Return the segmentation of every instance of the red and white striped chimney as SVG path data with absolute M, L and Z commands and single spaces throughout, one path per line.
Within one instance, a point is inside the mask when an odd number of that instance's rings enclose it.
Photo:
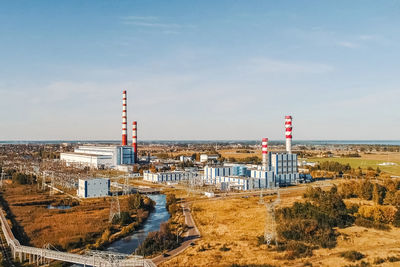
M 123 103 L 122 118 L 122 145 L 125 146 L 127 145 L 127 92 L 125 89 L 123 92 L 123 98 L 122 105 Z
M 132 143 L 134 158 L 134 162 L 137 163 L 137 121 L 133 121 L 132 130 Z
M 263 138 L 262 141 L 262 167 L 265 172 L 267 170 L 268 162 L 268 156 L 267 158 L 268 150 L 268 138 Z
M 285 116 L 285 120 L 286 138 L 286 150 L 290 155 L 292 152 L 292 116 Z

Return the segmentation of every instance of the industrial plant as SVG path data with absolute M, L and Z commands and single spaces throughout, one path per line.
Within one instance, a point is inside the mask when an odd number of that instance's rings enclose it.
M 122 107 L 122 145 L 106 146 L 84 145 L 74 149 L 74 152 L 65 152 L 60 154 L 60 160 L 65 162 L 67 165 L 71 165 L 79 167 L 87 167 L 97 169 L 107 169 L 130 170 L 129 166 L 131 166 L 137 162 L 137 122 L 133 120 L 132 127 L 132 146 L 128 146 L 127 121 L 127 91 L 123 90 Z
M 292 116 L 285 116 L 286 142 L 286 151 L 282 152 L 268 152 L 268 138 L 262 138 L 262 165 L 258 166 L 233 164 L 221 166 L 206 166 L 204 169 L 204 183 L 214 185 L 223 190 L 229 189 L 231 188 L 239 190 L 270 189 L 281 186 L 291 185 L 299 183 L 300 174 L 298 172 L 298 160 L 297 155 L 292 153 Z

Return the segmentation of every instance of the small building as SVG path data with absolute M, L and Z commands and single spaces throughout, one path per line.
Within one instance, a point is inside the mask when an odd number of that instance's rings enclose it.
M 192 157 L 188 156 L 185 156 L 181 155 L 180 158 L 180 162 L 192 162 L 193 161 Z
M 79 179 L 78 186 L 78 191 L 77 193 L 78 197 L 85 198 L 105 197 L 110 195 L 110 179 L 106 178 L 86 178 L 84 179 Z
M 201 154 L 200 157 L 200 162 L 202 163 L 211 161 L 209 162 L 218 162 L 219 155 L 213 155 Z

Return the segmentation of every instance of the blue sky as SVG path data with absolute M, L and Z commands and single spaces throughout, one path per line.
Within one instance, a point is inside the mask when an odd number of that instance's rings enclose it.
M 137 120 L 139 139 L 256 139 L 263 137 L 284 139 L 284 115 L 293 115 L 293 139 L 303 140 L 318 139 L 368 139 L 372 140 L 399 139 L 400 123 L 399 101 L 400 97 L 400 1 L 190 1 L 186 0 L 178 1 L 9 1 L 0 2 L 0 140 L 97 139 L 121 139 L 121 94 L 123 89 L 128 90 L 128 121 Z

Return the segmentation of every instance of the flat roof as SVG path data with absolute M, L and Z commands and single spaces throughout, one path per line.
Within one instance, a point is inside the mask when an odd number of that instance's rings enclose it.
M 63 154 L 77 156 L 99 157 L 112 157 L 111 155 L 97 154 L 86 153 L 72 152 L 63 152 L 60 154 Z

